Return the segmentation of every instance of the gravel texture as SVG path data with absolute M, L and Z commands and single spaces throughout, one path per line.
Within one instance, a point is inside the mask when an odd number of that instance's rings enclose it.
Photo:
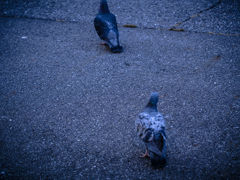
M 155 21 L 151 13 L 158 14 L 154 1 L 149 1 L 150 11 L 145 8 L 144 1 L 125 1 L 117 2 L 109 0 L 109 7 L 116 14 L 120 24 L 135 23 L 141 27 L 134 28 L 119 27 L 120 38 L 124 53 L 113 54 L 107 46 L 100 45 L 101 41 L 93 28 L 93 18 L 97 12 L 98 2 L 66 1 L 34 1 L 0 1 L 1 12 L 0 23 L 0 112 L 0 178 L 7 179 L 170 179 L 238 179 L 240 175 L 240 118 L 240 37 L 236 35 L 209 34 L 201 32 L 213 31 L 216 21 L 206 21 L 210 29 L 198 27 L 189 21 L 178 25 L 190 28 L 188 32 L 183 32 L 153 29 L 141 24 L 138 18 L 148 17 L 150 24 Z M 168 163 L 166 169 L 153 169 L 148 158 L 142 159 L 138 157 L 145 151 L 144 145 L 137 136 L 134 125 L 135 118 L 147 102 L 151 92 L 159 92 L 158 110 L 166 117 L 167 149 L 166 156 Z M 163 28 L 168 28 L 189 16 L 212 6 L 218 1 L 183 1 L 182 6 L 176 1 L 161 1 L 165 14 L 170 19 Z M 196 20 L 208 13 L 215 19 L 221 18 L 213 13 L 219 8 L 226 10 L 231 7 L 221 2 L 217 6 L 197 16 Z M 179 12 L 179 19 L 172 15 L 171 3 L 176 10 L 187 11 L 185 15 Z M 227 28 L 215 32 L 239 34 L 240 30 Z M 128 11 L 132 8 L 139 8 L 143 17 L 139 16 L 135 11 Z M 130 21 L 127 17 L 134 18 L 136 22 Z M 118 7 L 123 10 L 118 14 Z M 232 24 L 237 23 L 233 17 Z M 79 14 L 73 22 L 75 14 Z M 71 8 L 71 14 L 66 10 Z

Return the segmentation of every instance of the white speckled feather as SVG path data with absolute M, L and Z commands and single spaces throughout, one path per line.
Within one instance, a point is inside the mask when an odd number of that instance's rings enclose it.
M 138 137 L 139 135 L 142 140 L 141 136 L 142 137 L 144 137 L 144 134 L 148 128 L 152 128 L 154 131 L 154 133 L 157 133 L 162 131 L 165 127 L 165 122 L 162 114 L 158 112 L 146 113 L 144 112 L 139 114 L 137 120 L 135 122 L 136 129 L 138 133 Z M 166 139 L 165 135 L 163 135 L 164 139 Z

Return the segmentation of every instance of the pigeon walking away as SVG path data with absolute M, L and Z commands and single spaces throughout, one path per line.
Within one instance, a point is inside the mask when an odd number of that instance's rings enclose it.
M 120 45 L 119 36 L 117 25 L 116 18 L 114 14 L 110 13 L 107 2 L 106 0 L 101 0 L 100 3 L 99 13 L 97 15 L 94 20 L 94 25 L 97 32 L 99 36 L 105 42 L 101 44 L 107 44 L 110 48 L 112 52 L 122 52 L 123 50 L 122 46 Z
M 142 159 L 144 157 L 150 157 L 151 161 L 151 164 L 156 168 L 160 167 L 163 168 L 165 167 L 167 162 L 165 157 L 166 145 L 165 123 L 165 122 L 164 118 L 162 114 L 158 112 L 157 108 L 158 98 L 158 93 L 154 92 L 155 93 L 152 93 L 148 103 L 147 104 L 143 110 L 143 112 L 138 115 L 138 117 L 135 122 L 136 129 L 139 137 L 141 138 L 144 143 L 146 147 L 146 153 L 141 155 Z

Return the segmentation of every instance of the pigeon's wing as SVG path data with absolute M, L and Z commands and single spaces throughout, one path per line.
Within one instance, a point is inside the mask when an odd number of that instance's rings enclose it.
M 94 25 L 98 35 L 99 35 L 100 38 L 104 40 L 105 39 L 106 39 L 109 32 L 110 31 L 107 21 L 103 19 L 103 15 L 97 15 L 94 20 Z
M 145 113 L 140 113 L 137 118 L 135 122 L 136 131 L 137 131 L 139 137 L 143 140 L 144 140 L 143 136 L 145 136 L 146 132 L 145 133 L 146 129 L 150 128 L 149 127 L 148 123 L 149 119 L 149 116 L 150 118 L 149 114 Z
M 152 123 L 152 117 L 147 113 L 140 113 L 137 118 L 136 123 L 135 121 L 136 130 L 138 134 L 138 135 L 142 140 L 145 143 L 149 143 L 147 142 L 153 141 L 154 135 L 154 131 L 151 127 Z
M 154 167 L 158 167 L 158 166 L 162 167 L 162 168 L 166 166 L 165 152 L 166 148 L 166 140 L 165 125 L 165 121 L 161 113 L 157 112 L 158 113 L 154 114 L 154 118 L 152 118 L 152 123 L 151 128 L 154 130 L 153 143 L 161 153 L 161 154 L 157 151 L 154 149 L 149 148 L 150 152 L 149 151 L 151 162 Z
M 151 124 L 150 127 L 153 128 L 156 135 L 155 137 L 156 141 L 158 138 L 157 134 L 161 134 L 162 135 L 162 139 L 163 137 L 166 141 L 165 125 L 165 121 L 164 118 L 162 114 L 158 112 L 153 112 L 155 113 L 151 113 L 150 124 Z
M 118 37 L 119 36 L 118 31 L 116 20 L 116 16 L 110 13 L 109 13 L 107 14 L 99 14 L 95 17 L 94 21 L 94 25 L 97 32 L 100 38 L 104 40 L 109 37 L 108 36 L 109 32 L 112 31 L 114 32 L 116 37 Z
M 111 30 L 118 36 L 119 36 L 117 24 L 116 17 L 114 14 L 110 13 L 109 13 L 106 15 L 105 16 L 104 20 L 106 21 L 109 28 Z
M 141 137 L 146 134 L 147 134 L 147 129 L 152 129 L 153 132 L 158 132 L 163 135 L 164 139 L 166 139 L 165 130 L 165 122 L 164 118 L 161 113 L 157 112 L 151 113 L 150 114 L 145 112 L 141 113 L 140 113 L 137 118 L 135 124 L 138 135 Z
M 110 13 L 106 14 L 98 14 L 94 20 L 94 25 L 97 32 L 100 38 L 106 42 L 113 51 L 117 50 L 115 51 L 122 51 L 122 48 L 119 41 L 119 36 L 116 19 L 115 15 L 114 15 Z

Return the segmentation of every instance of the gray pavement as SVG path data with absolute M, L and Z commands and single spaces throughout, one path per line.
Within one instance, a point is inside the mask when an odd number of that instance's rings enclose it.
M 113 55 L 108 47 L 100 45 L 101 41 L 94 30 L 93 21 L 98 9 L 99 1 L 5 1 L 0 1 L 0 107 L 0 146 L 0 178 L 5 179 L 172 179 L 238 179 L 240 175 L 240 77 L 240 37 L 239 22 L 240 12 L 239 1 L 195 1 L 185 0 L 180 2 L 171 0 L 153 1 L 124 0 L 120 1 L 108 0 L 110 9 L 117 17 L 121 43 L 125 52 Z M 134 123 L 136 116 L 142 110 L 153 90 L 160 94 L 158 108 L 166 120 L 168 166 L 164 169 L 152 169 L 149 159 L 142 159 L 138 156 L 145 151 L 143 144 L 135 132 Z M 137 25 L 137 28 L 122 27 L 127 24 Z

